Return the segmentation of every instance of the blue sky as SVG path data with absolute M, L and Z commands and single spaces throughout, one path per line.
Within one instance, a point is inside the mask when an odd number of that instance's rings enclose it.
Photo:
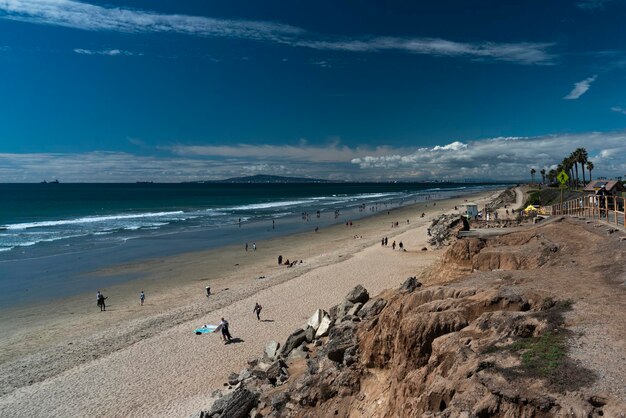
M 595 175 L 626 175 L 626 0 L 527 1 L 523 2 L 483 1 L 469 7 L 462 1 L 415 2 L 321 1 L 310 2 L 258 1 L 144 1 L 0 0 L 0 181 L 37 181 L 54 178 L 64 181 L 185 181 L 255 174 L 276 174 L 354 180 L 423 179 L 526 179 L 529 169 L 551 168 L 576 147 L 586 147 L 596 167 Z

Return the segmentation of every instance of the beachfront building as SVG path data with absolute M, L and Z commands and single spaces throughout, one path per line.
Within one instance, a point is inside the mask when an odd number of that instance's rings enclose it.
M 591 181 L 583 190 L 590 193 L 596 193 L 603 185 L 605 188 L 608 196 L 613 196 L 625 197 L 626 190 L 626 186 L 620 181 L 616 180 L 611 180 L 601 179 Z

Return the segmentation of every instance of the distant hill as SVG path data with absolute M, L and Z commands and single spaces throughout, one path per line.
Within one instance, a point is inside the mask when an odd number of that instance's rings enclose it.
M 204 183 L 336 183 L 333 181 L 321 179 L 289 177 L 270 175 L 252 175 L 254 176 L 236 177 L 222 180 L 208 181 Z

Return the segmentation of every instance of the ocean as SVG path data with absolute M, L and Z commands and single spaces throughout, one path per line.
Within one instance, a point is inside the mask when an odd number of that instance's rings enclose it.
M 83 279 L 90 271 L 117 264 L 213 248 L 310 230 L 367 216 L 379 211 L 427 200 L 447 198 L 504 186 L 491 184 L 423 183 L 343 183 L 265 184 L 175 183 L 169 184 L 0 184 L 0 308 L 14 304 L 36 301 L 45 297 L 62 297 L 90 290 L 97 284 Z M 100 278 L 100 286 L 131 279 L 119 278 Z

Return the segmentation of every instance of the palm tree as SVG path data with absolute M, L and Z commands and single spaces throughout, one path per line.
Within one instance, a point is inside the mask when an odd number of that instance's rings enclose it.
M 573 177 L 571 161 L 568 157 L 564 158 L 561 164 L 562 166 L 563 171 L 565 171 L 568 175 L 570 178 L 570 182 Z
M 591 182 L 592 181 L 592 177 L 591 173 L 594 168 L 594 166 L 592 162 L 588 160 L 586 166 L 589 172 L 589 177 L 590 177 L 589 181 Z
M 579 186 L 578 185 L 578 156 L 577 151 L 579 150 L 577 150 L 571 153 L 569 158 L 575 170 L 575 187 Z
M 536 183 L 535 182 L 534 178 L 536 171 L 534 168 L 531 168 L 530 172 L 531 174 L 532 184 Z
M 585 164 L 587 163 L 588 159 L 588 154 L 585 148 L 578 148 L 576 151 L 577 157 L 578 155 L 577 162 L 581 164 L 582 173 L 583 181 L 583 187 L 586 183 L 585 178 Z
M 550 184 L 554 183 L 556 179 L 557 174 L 558 174 L 557 170 L 553 169 L 551 169 L 548 173 L 548 179 Z
M 543 168 L 540 172 L 540 173 L 542 176 L 542 183 L 545 184 L 546 176 L 546 170 L 544 169 Z

